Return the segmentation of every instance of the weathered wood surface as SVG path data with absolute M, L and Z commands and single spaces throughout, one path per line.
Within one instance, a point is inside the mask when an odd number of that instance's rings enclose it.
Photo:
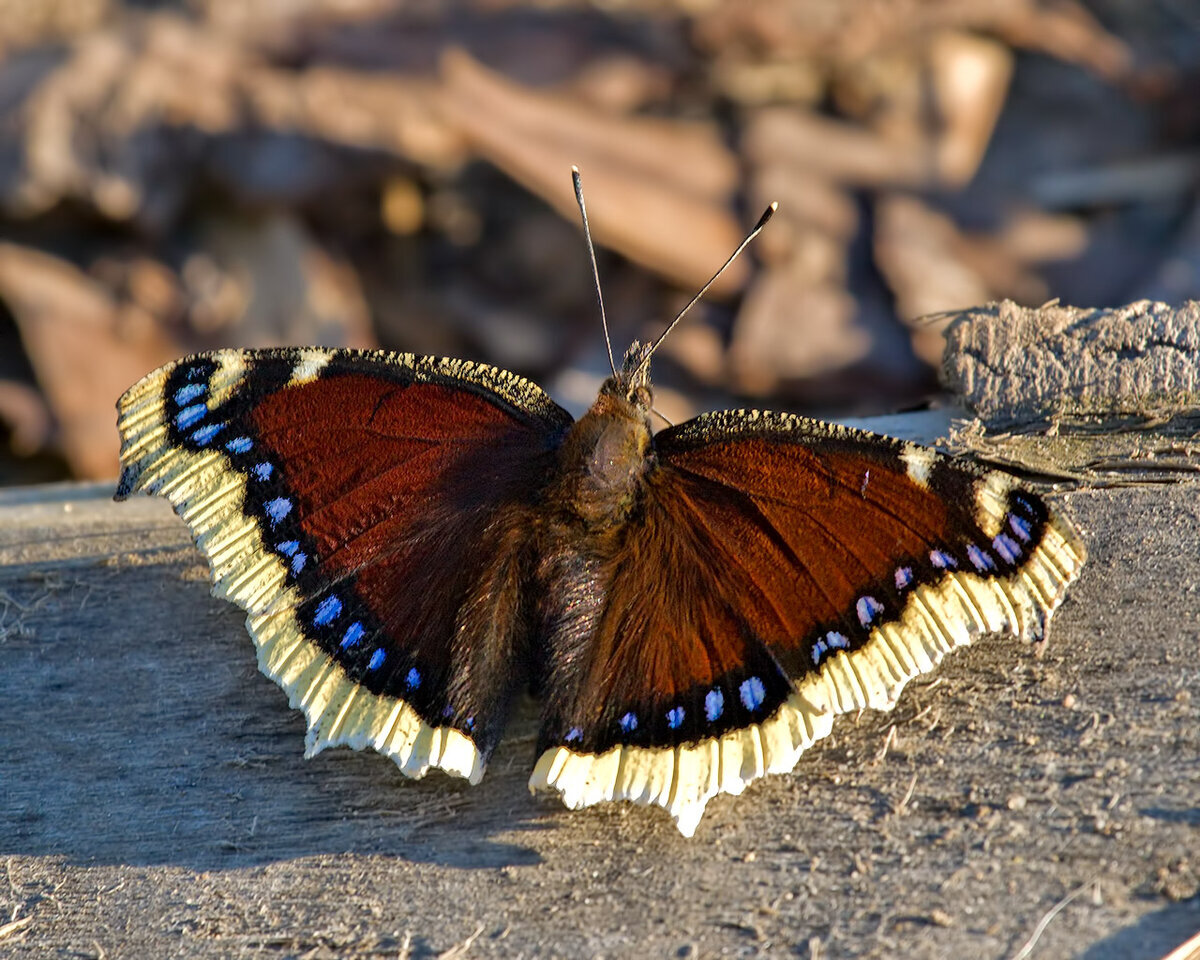
M 1085 886 L 1045 927 L 1032 957 L 1157 958 L 1200 928 L 1200 498 L 1195 485 L 1154 485 L 1073 493 L 1066 507 L 1085 532 L 1092 557 L 1058 616 L 1044 658 L 1008 639 L 982 641 L 907 690 L 895 712 L 847 718 L 787 776 L 766 778 L 740 796 L 714 799 L 694 841 L 683 840 L 659 810 L 612 805 L 575 814 L 524 789 L 533 751 L 533 714 L 526 708 L 478 788 L 437 775 L 411 783 L 380 756 L 335 750 L 304 761 L 302 720 L 259 672 L 238 611 L 208 596 L 206 567 L 163 501 L 108 502 L 104 488 L 73 487 L 0 493 L 0 954 L 15 956 L 431 956 L 459 944 L 458 956 L 634 956 L 1007 957 L 1016 953 L 1056 902 Z
M 1147 300 L 1107 309 L 1049 304 L 1035 310 L 1006 300 L 946 315 L 956 317 L 948 323 L 942 379 L 945 386 L 992 429 L 1001 429 L 1042 419 L 1113 423 L 1122 418 L 1165 421 L 1177 415 L 1194 431 L 1200 392 L 1200 300 L 1174 306 Z

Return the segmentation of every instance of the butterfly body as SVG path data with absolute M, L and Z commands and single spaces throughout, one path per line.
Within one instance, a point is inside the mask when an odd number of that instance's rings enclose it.
M 992 632 L 1039 639 L 1086 555 L 1069 523 L 1004 473 L 978 470 L 917 446 L 788 415 L 749 411 L 710 414 L 652 435 L 648 348 L 636 344 L 578 422 L 526 380 L 484 365 L 390 353 L 317 350 L 223 351 L 171 363 L 134 386 L 119 402 L 123 470 L 118 499 L 140 489 L 169 497 L 213 567 L 214 592 L 244 607 L 262 668 L 307 715 L 309 753 L 338 743 L 385 752 L 411 777 L 435 767 L 477 782 L 500 738 L 513 696 L 530 687 L 542 702 L 533 787 L 557 789 L 570 807 L 623 798 L 663 806 L 689 836 L 712 795 L 738 792 L 763 773 L 790 771 L 803 751 L 828 733 L 838 712 L 891 705 L 908 679 L 932 669 L 949 650 Z

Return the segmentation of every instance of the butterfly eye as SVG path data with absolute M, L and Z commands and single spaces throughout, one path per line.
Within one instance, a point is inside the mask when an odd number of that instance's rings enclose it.
M 652 404 L 653 397 L 650 388 L 643 386 L 639 386 L 633 392 L 631 399 L 634 404 L 643 409 L 649 409 Z

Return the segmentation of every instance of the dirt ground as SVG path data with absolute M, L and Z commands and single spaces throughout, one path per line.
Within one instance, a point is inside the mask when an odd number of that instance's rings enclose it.
M 1158 958 L 1200 928 L 1200 555 L 1197 487 L 1161 484 L 1075 492 L 1065 504 L 1086 535 L 1092 557 L 1056 619 L 1051 644 L 1041 660 L 1012 640 L 992 639 L 953 656 L 937 673 L 908 688 L 894 713 L 847 718 L 788 775 L 760 780 L 742 796 L 714 799 L 693 841 L 681 838 L 661 811 L 622 805 L 574 812 L 525 790 L 533 749 L 533 712 L 527 705 L 478 788 L 440 775 L 410 783 L 383 757 L 340 749 L 304 761 L 302 719 L 259 672 L 237 610 L 208 596 L 206 568 L 163 502 L 108 503 L 106 487 L 33 488 L 0 493 L 0 954 L 15 957 L 228 956 L 241 957 L 688 956 Z M 1019 952 L 1047 919 L 1031 953 Z

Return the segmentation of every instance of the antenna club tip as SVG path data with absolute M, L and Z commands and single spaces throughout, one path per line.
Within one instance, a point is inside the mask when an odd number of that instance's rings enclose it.
M 758 234 L 773 216 L 778 208 L 778 201 L 772 201 L 762 214 L 747 238 L 747 241 L 751 239 Z
M 573 176 L 579 176 L 580 172 L 577 165 L 572 164 L 570 168 Z

